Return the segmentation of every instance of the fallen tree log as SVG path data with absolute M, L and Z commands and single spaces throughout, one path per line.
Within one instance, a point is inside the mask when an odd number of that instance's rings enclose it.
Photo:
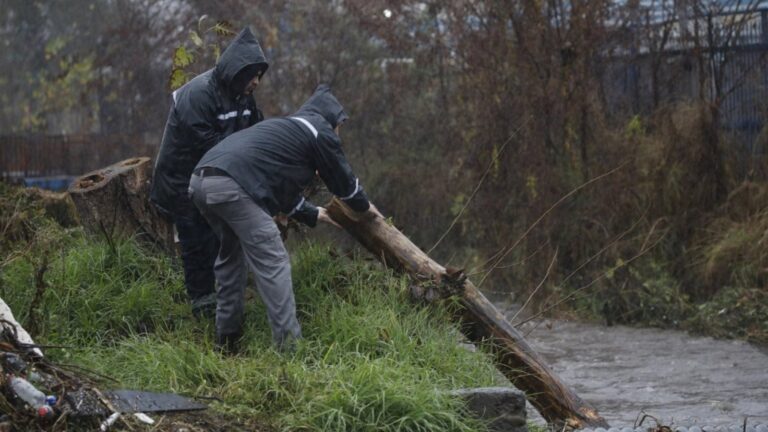
M 135 236 L 139 239 L 152 244 L 173 255 L 176 251 L 172 226 L 149 201 L 149 188 L 152 172 L 151 158 L 139 157 L 125 160 L 99 170 L 93 171 L 75 179 L 69 189 L 69 193 L 76 207 L 81 224 L 87 232 L 97 235 L 104 235 L 110 240 L 117 237 Z
M 565 425 L 572 428 L 607 426 L 607 422 L 600 416 L 594 408 L 580 398 L 551 371 L 539 354 L 534 351 L 522 336 L 467 278 L 459 271 L 450 271 L 433 260 L 397 229 L 378 216 L 363 216 L 353 211 L 335 197 L 327 206 L 329 216 L 387 266 L 409 274 L 419 281 L 437 284 L 442 290 L 458 297 L 461 307 L 460 318 L 462 331 L 468 338 L 493 354 L 498 368 L 515 386 L 526 393 L 528 399 L 548 422 L 560 428 Z

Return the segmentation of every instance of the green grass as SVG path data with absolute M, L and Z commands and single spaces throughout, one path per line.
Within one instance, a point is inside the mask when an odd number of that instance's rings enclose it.
M 680 283 L 658 264 L 651 262 L 628 270 L 628 282 L 620 288 L 610 284 L 603 285 L 599 295 L 585 295 L 577 298 L 571 304 L 575 311 L 585 318 L 623 324 L 644 325 L 663 328 L 679 328 L 693 333 L 721 338 L 737 338 L 764 345 L 768 344 L 768 291 L 752 278 L 739 278 L 735 272 L 730 284 L 719 287 L 716 292 L 703 299 L 694 299 L 683 290 Z
M 697 306 L 694 315 L 686 321 L 685 328 L 697 333 L 721 337 L 736 337 L 752 342 L 768 344 L 768 290 L 757 288 L 734 287 L 730 286 L 722 289 L 710 300 Z
M 483 425 L 467 416 L 461 403 L 443 392 L 455 388 L 495 385 L 498 376 L 487 355 L 460 348 L 458 329 L 449 323 L 449 312 L 440 307 L 424 308 L 408 304 L 406 280 L 361 260 L 335 257 L 326 246 L 304 243 L 294 249 L 293 272 L 298 311 L 304 335 L 295 353 L 282 355 L 272 348 L 267 320 L 258 295 L 246 305 L 245 355 L 232 358 L 214 353 L 212 343 L 213 325 L 194 321 L 184 299 L 182 275 L 170 259 L 149 253 L 130 240 L 113 245 L 87 238 L 75 230 L 36 240 L 31 250 L 0 268 L 0 292 L 24 326 L 36 328 L 38 343 L 67 346 L 46 351 L 52 359 L 81 365 L 117 379 L 116 387 L 161 391 L 219 398 L 213 409 L 246 423 L 269 424 L 280 430 L 349 431 L 483 431 Z M 45 289 L 35 312 L 29 313 L 36 289 L 35 273 L 46 262 Z

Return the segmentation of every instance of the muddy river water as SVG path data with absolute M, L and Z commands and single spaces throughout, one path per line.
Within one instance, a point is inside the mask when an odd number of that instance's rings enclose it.
M 557 374 L 583 398 L 593 404 L 613 427 L 632 426 L 641 411 L 652 415 L 667 425 L 710 426 L 741 424 L 746 416 L 749 424 L 768 424 L 768 350 L 740 341 L 717 340 L 706 337 L 695 337 L 680 331 L 627 327 L 560 321 L 548 321 L 536 326 L 522 327 L 524 333 L 531 332 L 526 338 L 549 363 Z M 535 420 L 537 413 L 530 416 Z

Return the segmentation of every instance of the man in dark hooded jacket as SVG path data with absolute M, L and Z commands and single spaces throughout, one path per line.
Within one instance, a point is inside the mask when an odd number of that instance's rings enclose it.
M 227 136 L 263 120 L 263 115 L 256 105 L 251 93 L 269 66 L 260 46 L 250 29 L 245 28 L 238 34 L 221 55 L 215 67 L 196 77 L 173 93 L 172 105 L 155 165 L 150 199 L 174 224 L 178 233 L 185 278 L 185 286 L 195 315 L 213 315 L 215 306 L 215 282 L 213 268 L 219 245 L 215 235 L 188 197 L 189 180 L 194 167 L 205 153 Z
M 243 330 L 243 305 L 248 266 L 254 274 L 257 287 L 265 304 L 275 344 L 282 348 L 292 339 L 300 338 L 301 330 L 296 315 L 289 258 L 273 218 L 280 213 L 312 227 L 319 221 L 334 224 L 324 208 L 315 206 L 302 196 L 302 192 L 318 173 L 331 193 L 339 197 L 354 211 L 378 213 L 370 204 L 343 153 L 337 128 L 348 118 L 341 105 L 325 85 L 321 85 L 307 102 L 291 117 L 268 119 L 252 127 L 234 134 L 206 153 L 196 167 L 190 182 L 191 198 L 218 236 L 221 246 L 215 268 L 216 277 L 220 285 L 217 295 L 216 325 L 216 344 L 227 352 L 235 351 Z

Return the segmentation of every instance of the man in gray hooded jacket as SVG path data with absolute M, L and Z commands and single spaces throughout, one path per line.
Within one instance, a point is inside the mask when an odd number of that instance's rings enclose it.
M 289 340 L 300 338 L 301 330 L 296 315 L 289 258 L 273 218 L 281 213 L 312 227 L 319 221 L 334 224 L 324 208 L 315 206 L 302 196 L 302 192 L 318 173 L 331 193 L 339 197 L 354 211 L 379 213 L 370 204 L 358 179 L 354 175 L 341 147 L 337 129 L 348 118 L 341 105 L 326 85 L 320 85 L 312 96 L 293 116 L 266 120 L 250 128 L 231 135 L 205 154 L 195 169 L 190 182 L 193 202 L 208 221 L 222 243 L 214 270 L 220 286 L 217 296 L 216 325 L 216 344 L 226 352 L 234 352 L 243 331 L 243 306 L 248 266 L 254 274 L 257 288 L 266 306 L 274 343 L 282 349 Z
M 258 42 L 249 29 L 245 27 L 233 40 L 221 55 L 215 67 L 199 75 L 173 93 L 172 104 L 160 149 L 156 160 L 150 199 L 174 224 L 178 233 L 185 278 L 185 286 L 195 315 L 213 315 L 215 306 L 215 282 L 213 268 L 219 245 L 216 236 L 188 197 L 189 178 L 195 166 L 204 154 L 228 135 L 255 124 L 263 119 L 263 115 L 256 105 L 252 93 L 269 66 Z

